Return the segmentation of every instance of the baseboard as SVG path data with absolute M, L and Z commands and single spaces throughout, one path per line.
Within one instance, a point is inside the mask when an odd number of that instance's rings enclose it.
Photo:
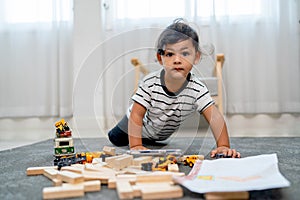
M 225 118 L 229 132 L 231 137 L 266 137 L 270 136 L 277 137 L 300 137 L 300 114 L 285 114 L 269 115 L 265 114 L 251 115 L 234 114 L 236 115 L 226 115 Z M 55 137 L 55 122 L 59 120 L 59 118 L 51 118 L 46 117 L 44 118 L 4 118 L 0 119 L 0 141 L 21 140 L 32 140 L 34 141 L 43 140 Z M 69 118 L 65 119 L 69 124 L 73 131 L 73 137 L 85 138 L 88 137 L 107 137 L 107 131 L 117 123 L 119 119 L 113 118 L 100 118 L 96 119 L 91 117 L 86 117 Z M 198 127 L 201 129 L 205 129 L 209 128 L 207 122 L 201 117 L 195 115 L 187 120 L 181 128 L 181 130 L 190 129 L 194 129 Z

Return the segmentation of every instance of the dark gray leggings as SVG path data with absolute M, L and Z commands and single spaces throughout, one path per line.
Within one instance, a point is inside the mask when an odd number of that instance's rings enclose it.
M 108 132 L 108 135 L 110 142 L 116 146 L 127 146 L 129 145 L 128 132 L 128 119 L 126 115 L 125 115 L 115 127 Z M 155 141 L 147 138 L 143 138 L 142 140 L 143 144 L 152 144 L 152 145 L 156 143 Z
M 126 115 L 121 119 L 121 120 L 114 128 L 109 131 L 108 135 L 110 142 L 116 146 L 126 146 L 129 144 L 128 135 L 128 119 Z

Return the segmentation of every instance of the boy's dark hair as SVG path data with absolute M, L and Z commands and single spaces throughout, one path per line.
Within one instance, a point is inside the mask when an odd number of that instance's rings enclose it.
M 166 44 L 172 44 L 189 39 L 191 39 L 196 51 L 200 51 L 199 46 L 199 40 L 197 32 L 192 28 L 181 18 L 177 19 L 175 19 L 172 24 L 167 27 L 160 35 L 157 42 L 157 53 L 161 55 L 165 54 L 163 49 Z

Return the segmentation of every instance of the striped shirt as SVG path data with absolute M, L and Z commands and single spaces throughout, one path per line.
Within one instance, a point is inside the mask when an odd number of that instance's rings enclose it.
M 206 86 L 193 74 L 189 74 L 185 83 L 177 93 L 173 93 L 167 90 L 164 83 L 164 70 L 159 70 L 148 75 L 142 80 L 136 93 L 132 96 L 132 100 L 140 104 L 146 108 L 146 112 L 143 121 L 143 131 L 142 135 L 143 137 L 155 140 L 164 140 L 171 136 L 190 115 L 197 111 L 201 114 L 205 109 L 214 103 L 213 99 L 212 99 Z M 129 118 L 132 106 L 131 105 L 127 113 L 128 118 Z

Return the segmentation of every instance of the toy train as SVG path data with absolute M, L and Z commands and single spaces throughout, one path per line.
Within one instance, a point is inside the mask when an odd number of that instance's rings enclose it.
M 58 157 L 65 156 L 69 156 L 74 154 L 75 153 L 74 144 L 72 136 L 72 131 L 65 120 L 63 119 L 61 119 L 61 120 L 55 123 L 56 131 L 56 137 L 54 140 L 54 156 Z
M 92 163 L 93 159 L 96 158 L 102 158 L 103 161 L 104 159 L 107 155 L 106 155 L 102 152 L 84 152 L 80 153 L 77 153 L 69 155 L 63 156 L 56 156 L 54 160 L 54 166 L 58 166 L 59 171 L 62 168 L 60 167 L 69 166 L 73 164 L 79 164 Z
M 103 152 L 87 152 L 77 153 L 75 152 L 74 143 L 72 136 L 72 131 L 67 122 L 63 119 L 60 120 L 55 123 L 56 130 L 55 131 L 56 138 L 55 136 L 54 140 L 54 165 L 59 167 L 59 169 L 64 166 L 69 166 L 73 164 L 77 164 L 92 163 L 93 158 L 98 158 L 106 156 Z

